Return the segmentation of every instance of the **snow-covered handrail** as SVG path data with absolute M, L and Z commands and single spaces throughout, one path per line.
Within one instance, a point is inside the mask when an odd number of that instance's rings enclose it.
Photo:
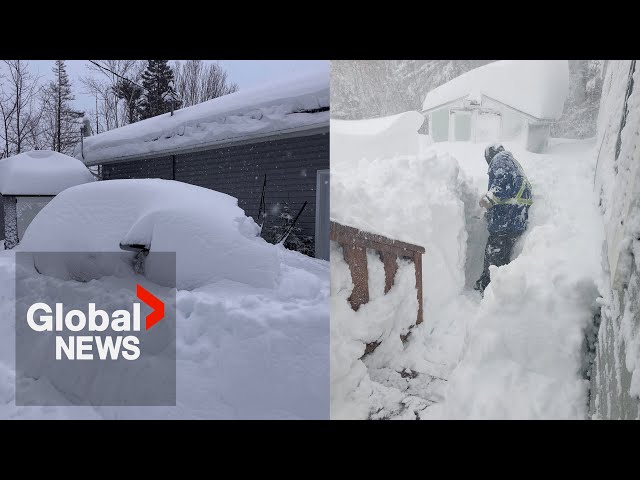
M 426 251 L 423 247 L 392 239 L 334 222 L 330 222 L 330 239 L 342 245 L 344 258 L 350 269 L 354 288 L 348 300 L 353 310 L 357 311 L 361 305 L 369 302 L 368 271 L 366 249 L 372 249 L 378 252 L 384 265 L 385 277 L 385 294 L 392 288 L 398 267 L 396 259 L 402 257 L 411 259 L 415 266 L 418 309 L 416 325 L 423 322 L 422 282 L 422 254 Z

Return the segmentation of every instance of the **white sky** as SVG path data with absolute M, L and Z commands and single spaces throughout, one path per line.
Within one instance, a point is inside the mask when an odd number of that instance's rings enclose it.
M 220 65 L 224 67 L 228 73 L 228 78 L 239 85 L 239 89 L 248 88 L 308 72 L 325 71 L 329 74 L 329 60 L 219 60 Z M 87 111 L 93 110 L 94 98 L 83 93 L 84 86 L 80 82 L 80 77 L 91 73 L 87 68 L 88 60 L 66 60 L 65 64 L 72 83 L 72 89 L 76 99 L 76 108 Z M 53 60 L 28 60 L 33 72 L 43 76 L 43 80 L 48 80 L 54 78 L 51 70 L 53 66 Z

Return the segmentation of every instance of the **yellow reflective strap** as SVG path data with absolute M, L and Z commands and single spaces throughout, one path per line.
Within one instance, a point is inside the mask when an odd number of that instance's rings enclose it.
M 530 205 L 534 202 L 530 199 L 523 199 L 522 196 L 524 192 L 527 187 L 531 187 L 529 182 L 527 178 L 523 176 L 523 180 L 520 188 L 515 198 L 515 199 L 518 204 L 526 205 Z
M 528 205 L 532 205 L 533 201 L 532 199 L 523 199 L 522 196 L 525 190 L 530 184 L 527 179 L 523 176 L 523 181 L 520 188 L 515 197 L 505 199 L 501 199 L 496 196 L 496 204 L 511 204 Z

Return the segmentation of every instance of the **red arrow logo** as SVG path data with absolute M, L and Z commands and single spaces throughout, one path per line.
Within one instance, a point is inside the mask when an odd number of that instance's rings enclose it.
M 137 297 L 154 310 L 150 314 L 146 316 L 146 330 L 148 330 L 162 319 L 165 313 L 163 302 L 152 294 L 139 284 L 137 284 Z

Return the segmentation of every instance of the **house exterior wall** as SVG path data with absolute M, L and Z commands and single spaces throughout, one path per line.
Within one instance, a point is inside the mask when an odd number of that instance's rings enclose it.
M 16 207 L 17 217 L 18 239 L 22 239 L 25 232 L 28 226 L 41 209 L 55 197 L 49 196 L 44 197 L 40 196 L 33 197 L 25 196 L 17 197 Z
M 604 419 L 640 419 L 640 399 L 637 394 L 632 396 L 632 377 L 629 361 L 637 355 L 636 348 L 630 340 L 628 332 L 637 332 L 640 327 L 640 264 L 632 253 L 639 250 L 640 238 L 632 239 L 631 245 L 614 241 L 606 241 L 604 247 L 606 254 L 603 259 L 604 269 L 609 271 L 610 303 L 600 310 L 601 315 L 595 350 L 595 357 L 590 380 L 590 415 L 595 418 Z M 614 211 L 605 225 L 605 231 L 611 231 L 632 223 L 632 219 L 640 214 L 640 169 L 636 167 L 635 171 L 621 170 L 609 187 L 615 189 L 615 195 L 632 199 L 629 210 Z M 615 269 L 611 269 L 610 258 L 615 258 Z M 632 163 L 640 162 L 640 155 L 637 153 Z M 640 148 L 640 142 L 636 141 L 636 145 Z
M 453 128 L 453 139 L 456 141 L 472 141 L 472 132 L 474 125 L 473 125 L 475 118 L 474 112 L 468 111 L 463 111 L 457 110 L 450 113 L 450 117 Z
M 476 111 L 474 121 L 474 142 L 492 142 L 500 139 L 502 128 L 502 116 L 496 113 Z
M 3 211 L 5 232 L 4 245 L 5 249 L 13 249 L 18 243 L 17 223 L 16 202 L 16 197 L 13 196 L 6 195 L 2 197 L 3 201 Z
M 640 330 L 640 235 L 637 221 L 640 216 L 640 117 L 630 106 L 636 105 L 640 97 L 640 71 L 628 60 L 613 60 L 608 63 L 604 81 L 598 119 L 598 150 L 594 188 L 600 199 L 599 205 L 603 215 L 605 238 L 603 246 L 602 266 L 605 273 L 600 289 L 604 298 L 601 308 L 594 349 L 595 356 L 590 374 L 590 417 L 601 419 L 640 419 L 640 399 L 638 355 L 638 337 Z
M 540 153 L 547 147 L 550 130 L 550 124 L 529 122 L 527 126 L 526 145 L 526 150 L 536 153 Z
M 449 108 L 445 107 L 434 111 L 429 114 L 429 130 L 431 138 L 435 142 L 447 141 L 449 137 Z
M 496 102 L 489 98 L 483 97 L 482 107 L 496 110 L 500 112 L 502 123 L 500 140 L 511 140 L 517 137 L 523 130 L 526 126 L 526 120 L 521 114 L 513 110 L 498 102 Z
M 316 189 L 316 221 L 315 230 L 316 234 L 315 241 L 315 257 L 330 260 L 330 242 L 329 238 L 330 220 L 330 169 L 318 170 Z
M 103 165 L 103 179 L 146 178 L 172 179 L 226 193 L 237 198 L 239 206 L 244 209 L 246 214 L 258 222 L 257 218 L 265 173 L 267 180 L 265 197 L 268 216 L 265 229 L 272 225 L 269 218 L 273 218 L 284 201 L 288 202 L 293 215 L 297 214 L 304 202 L 308 202 L 296 225 L 302 228 L 302 234 L 315 237 L 317 170 L 329 169 L 329 132 L 318 134 L 280 139 L 226 147 L 197 152 Z
M 4 222 L 4 204 L 2 195 L 0 195 L 0 241 L 5 239 Z
M 492 127 L 491 140 L 511 140 L 516 138 L 523 132 L 526 127 L 526 120 L 524 116 L 500 103 L 496 102 L 489 98 L 482 97 L 482 108 L 494 110 L 500 113 L 500 123 L 497 134 L 498 138 L 495 138 L 496 134 Z M 464 108 L 464 100 L 462 99 L 430 112 L 428 114 L 430 120 L 429 127 L 430 134 L 434 142 L 441 141 L 452 141 L 456 138 L 455 133 L 456 126 L 450 113 L 453 110 Z M 483 129 L 477 123 L 479 118 L 476 111 L 474 111 L 471 120 L 471 141 L 488 141 L 488 132 L 485 136 Z
M 434 110 L 428 113 L 430 135 L 434 142 L 447 141 L 463 141 L 468 140 L 476 142 L 503 141 L 519 141 L 528 150 L 534 152 L 541 152 L 547 147 L 550 130 L 550 124 L 536 122 L 515 110 L 491 99 L 483 96 L 481 104 L 482 113 L 478 107 L 465 108 L 465 100 L 461 99 Z M 490 114 L 485 110 L 496 112 L 496 115 Z M 470 135 L 468 135 L 469 125 L 470 121 Z

